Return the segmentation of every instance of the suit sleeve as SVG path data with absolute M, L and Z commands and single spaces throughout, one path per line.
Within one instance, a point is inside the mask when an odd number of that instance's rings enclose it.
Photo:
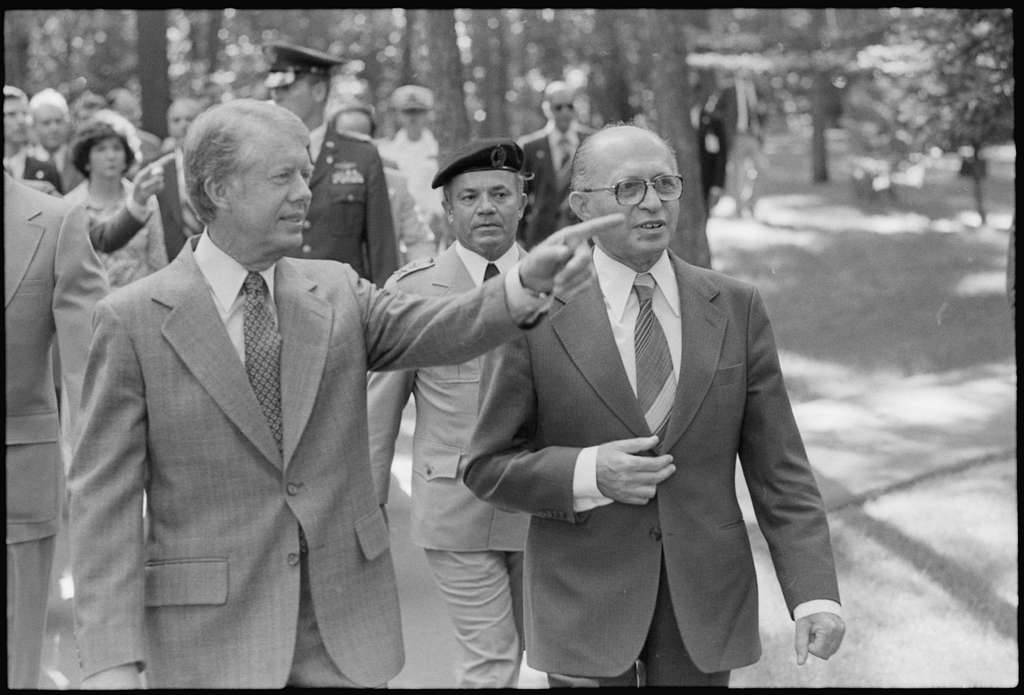
M 481 400 L 478 420 L 471 439 L 463 480 L 476 496 L 502 509 L 525 512 L 548 518 L 573 522 L 576 518 L 573 509 L 573 475 L 579 448 L 560 446 L 535 447 L 537 424 L 537 396 L 534 386 L 530 353 L 527 337 L 523 336 L 502 346 L 486 356 L 481 381 Z
M 144 661 L 144 562 L 142 505 L 146 471 L 148 467 L 146 397 L 144 380 L 131 335 L 107 301 L 97 305 L 94 335 L 90 348 L 83 389 L 84 420 L 82 434 L 73 456 L 69 475 L 70 507 L 69 537 L 76 593 L 74 603 L 76 638 L 84 678 L 113 666 Z
M 403 410 L 412 392 L 416 370 L 399 370 L 387 372 L 370 372 L 368 379 L 367 404 L 368 412 L 370 459 L 373 477 L 378 496 L 379 505 L 383 506 L 388 502 L 390 482 L 390 475 L 395 449 L 395 444 L 399 433 Z
M 138 220 L 126 207 L 122 207 L 116 214 L 105 220 L 90 219 L 88 229 L 88 235 L 94 248 L 98 251 L 106 253 L 111 253 L 123 247 L 145 225 L 145 221 Z
M 64 393 L 70 406 L 67 437 L 69 444 L 74 442 L 80 423 L 79 414 L 82 390 L 82 383 L 92 331 L 93 312 L 97 304 L 109 291 L 108 279 L 100 261 L 90 244 L 87 232 L 88 214 L 84 206 L 75 206 L 64 217 L 59 230 L 54 262 L 54 287 L 52 309 L 56 330 L 57 352 L 60 356 L 61 375 Z
M 366 225 L 364 230 L 368 261 L 368 276 L 374 284 L 381 288 L 398 267 L 398 256 L 397 243 L 386 182 L 380 157 L 373 147 L 367 169 L 366 194 Z
M 791 614 L 795 606 L 808 600 L 823 599 L 839 601 L 838 585 L 824 505 L 801 439 L 785 387 L 772 331 L 763 302 L 755 289 L 751 296 L 748 313 L 748 387 L 739 447 L 739 456 L 759 526 L 767 542 L 787 606 Z

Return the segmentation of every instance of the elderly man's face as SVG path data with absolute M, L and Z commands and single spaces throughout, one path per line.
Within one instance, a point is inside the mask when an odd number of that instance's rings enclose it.
M 594 241 L 611 257 L 640 272 L 647 270 L 669 245 L 676 228 L 680 207 L 680 200 L 662 201 L 649 184 L 640 203 L 626 206 L 619 204 L 611 190 L 601 190 L 585 193 L 572 192 L 570 201 L 578 215 L 584 220 L 612 213 L 626 214 L 624 227 L 597 234 Z M 677 166 L 671 154 L 651 133 L 638 128 L 625 127 L 611 131 L 603 131 L 591 136 L 589 170 L 594 173 L 583 184 L 584 189 L 610 187 L 627 178 L 651 179 L 662 174 L 677 174 Z
M 50 152 L 54 152 L 67 142 L 69 135 L 69 128 L 70 124 L 68 114 L 57 106 L 50 104 L 40 104 L 33 109 L 32 116 L 33 129 L 40 145 Z
M 226 201 L 217 215 L 217 224 L 232 236 L 236 245 L 244 247 L 245 257 L 272 262 L 293 251 L 302 243 L 304 223 L 311 199 L 311 193 L 308 183 L 312 168 L 307 149 L 309 138 L 272 129 L 268 125 L 257 122 L 250 126 L 252 133 L 246 138 L 237 172 L 226 184 Z
M 447 185 L 447 200 L 444 205 L 451 216 L 456 237 L 463 246 L 490 260 L 495 260 L 507 252 L 515 240 L 518 223 L 525 208 L 526 196 L 520 192 L 517 173 L 501 170 L 466 171 L 453 178 Z

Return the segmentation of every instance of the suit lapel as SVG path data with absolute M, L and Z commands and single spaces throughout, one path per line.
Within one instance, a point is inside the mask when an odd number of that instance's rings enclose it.
M 5 174 L 4 254 L 5 307 L 9 305 L 22 281 L 45 233 L 44 225 L 33 221 L 42 212 L 36 208 L 25 205 L 23 196 L 15 195 L 12 190 L 13 186 Z
M 271 463 L 281 468 L 282 462 L 276 443 L 250 384 L 243 363 L 239 358 L 215 306 L 208 287 L 194 259 L 191 243 L 186 243 L 186 249 L 167 270 L 168 282 L 158 287 L 153 299 L 172 308 L 162 327 L 163 335 L 191 372 L 225 414 Z
M 673 409 L 667 428 L 664 441 L 659 448 L 663 451 L 669 450 L 686 431 L 707 394 L 717 369 L 723 344 L 727 320 L 726 316 L 710 302 L 719 291 L 708 281 L 693 273 L 678 259 L 670 255 L 677 278 L 680 301 L 682 344 L 680 372 Z
M 293 262 L 284 258 L 278 261 L 275 278 L 275 298 L 280 330 L 283 339 L 281 359 L 281 390 L 283 425 L 283 439 L 282 443 L 284 463 L 287 467 L 309 418 L 319 387 L 327 355 L 333 312 L 329 304 L 313 293 L 316 284 L 301 274 Z
M 559 311 L 551 317 L 552 329 L 562 344 L 573 363 L 609 409 L 638 437 L 648 434 L 648 427 L 627 377 L 609 323 L 603 297 L 595 279 L 589 286 L 574 297 Z

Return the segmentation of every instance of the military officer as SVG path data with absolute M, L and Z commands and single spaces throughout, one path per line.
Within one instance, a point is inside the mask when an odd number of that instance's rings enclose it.
M 292 255 L 303 258 L 336 260 L 350 264 L 360 275 L 381 287 L 398 266 L 398 255 L 386 181 L 380 155 L 370 138 L 353 133 L 341 133 L 327 126 L 324 112 L 330 89 L 331 71 L 344 62 L 323 52 L 275 41 L 264 47 L 270 66 L 265 83 L 274 102 L 296 114 L 310 130 L 310 156 L 314 166 L 309 185 L 312 191 L 312 200 L 305 224 L 303 243 Z

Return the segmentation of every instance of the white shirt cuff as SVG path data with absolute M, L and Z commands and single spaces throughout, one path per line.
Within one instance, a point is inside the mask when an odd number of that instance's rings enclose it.
M 144 222 L 148 220 L 150 214 L 150 210 L 146 206 L 138 204 L 132 197 L 128 197 L 126 204 L 128 211 L 138 220 Z
M 573 477 L 574 512 L 581 512 L 611 503 L 613 500 L 603 495 L 598 489 L 596 477 L 596 467 L 597 447 L 582 448 L 577 457 Z
M 517 262 L 508 272 L 504 273 L 507 305 L 514 321 L 521 326 L 532 326 L 540 316 L 549 310 L 553 300 L 551 296 L 538 294 L 524 287 L 519 274 L 519 263 Z
M 819 612 L 826 612 L 835 614 L 841 617 L 841 609 L 840 604 L 831 600 L 820 599 L 807 601 L 797 605 L 794 609 L 793 614 L 794 620 Z

